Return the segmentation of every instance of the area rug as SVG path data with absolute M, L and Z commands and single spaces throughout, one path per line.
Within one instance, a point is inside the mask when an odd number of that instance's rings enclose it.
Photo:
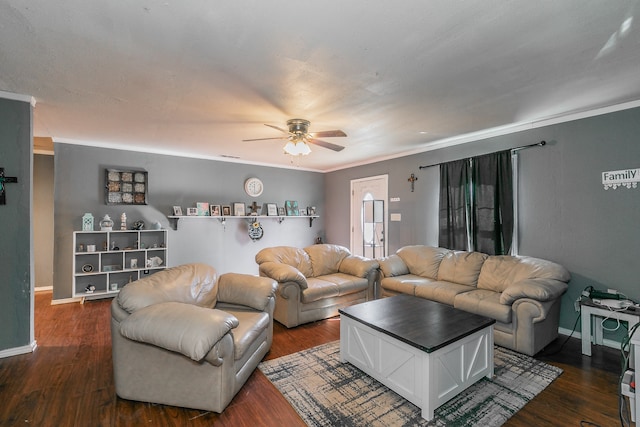
M 339 362 L 339 340 L 324 345 L 261 363 L 259 368 L 291 404 L 306 423 L 311 426 L 500 426 L 562 373 L 562 369 L 543 363 L 528 356 L 495 346 L 495 377 L 491 380 L 484 378 L 436 410 L 434 419 L 429 422 L 423 419 L 419 408 L 350 364 Z

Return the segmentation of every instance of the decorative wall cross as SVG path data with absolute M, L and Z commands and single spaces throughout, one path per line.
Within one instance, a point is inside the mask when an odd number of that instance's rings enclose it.
M 412 173 L 409 178 L 408 181 L 410 182 L 411 186 L 411 192 L 414 192 L 414 183 L 419 179 L 414 175 L 416 174 Z
M 249 207 L 250 210 L 251 208 L 251 212 L 248 213 L 251 214 L 259 215 L 261 208 L 261 206 L 258 206 L 258 205 L 255 200 Z
M 5 177 L 5 175 L 4 168 L 0 168 L 0 205 L 5 205 L 6 203 L 5 188 L 5 183 L 17 183 L 18 181 L 17 177 Z

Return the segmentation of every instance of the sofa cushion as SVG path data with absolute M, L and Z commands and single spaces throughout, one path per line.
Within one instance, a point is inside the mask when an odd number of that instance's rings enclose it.
M 198 263 L 193 263 L 170 268 L 158 272 L 150 276 L 128 284 L 121 289 L 118 295 L 118 304 L 130 314 L 144 307 L 164 302 L 180 302 L 205 307 L 214 307 L 217 300 L 217 281 L 218 277 L 215 269 L 209 265 Z
M 511 284 L 516 283 L 522 280 L 539 278 L 544 279 L 552 279 L 567 282 L 570 280 L 570 274 L 565 268 L 553 262 L 531 257 L 522 256 L 518 257 L 508 256 L 490 256 L 483 264 L 478 281 L 478 288 L 492 290 L 498 292 L 502 292 Z
M 419 245 L 406 246 L 398 250 L 397 254 L 404 262 L 407 266 L 411 274 L 433 279 L 437 279 L 440 263 L 444 257 L 451 250 L 443 248 L 431 247 Z
M 262 264 L 266 262 L 270 262 L 283 263 L 291 266 L 297 269 L 305 277 L 310 277 L 313 275 L 312 271 L 311 262 L 307 253 L 305 250 L 294 247 L 286 246 L 277 246 L 263 249 L 256 254 L 255 260 L 258 264 Z
M 336 284 L 338 288 L 339 295 L 345 295 L 358 292 L 367 289 L 369 284 L 367 278 L 361 278 L 354 276 L 342 273 L 336 273 L 334 274 L 321 276 L 316 279 Z
M 415 286 L 415 296 L 435 301 L 452 306 L 454 305 L 454 299 L 458 294 L 476 289 L 474 286 L 469 286 L 450 282 L 440 281 L 432 281 L 430 282 L 420 283 Z
M 303 303 L 308 303 L 328 298 L 340 296 L 340 290 L 337 284 L 318 278 L 313 277 L 307 279 L 308 287 L 302 291 L 301 299 Z
M 235 360 L 240 360 L 255 352 L 258 346 L 262 344 L 265 340 L 259 339 L 270 325 L 270 318 L 268 313 L 262 312 L 233 310 L 229 312 L 238 319 L 239 323 L 237 327 L 231 331 L 233 337 L 235 353 L 234 356 Z
M 320 244 L 307 247 L 304 249 L 307 253 L 311 262 L 312 277 L 317 277 L 335 273 L 339 271 L 340 265 L 343 259 L 351 255 L 348 249 L 342 246 L 327 244 Z
M 500 303 L 500 293 L 484 289 L 477 289 L 467 292 L 461 293 L 455 296 L 453 306 L 458 309 L 492 318 L 500 322 L 507 323 L 511 323 L 512 310 L 510 305 L 505 305 Z
M 164 302 L 139 309 L 121 322 L 120 331 L 123 336 L 132 340 L 150 344 L 180 353 L 196 361 L 202 360 L 218 341 L 232 329 L 238 326 L 238 319 L 230 314 L 220 310 L 202 307 L 178 302 Z
M 438 273 L 438 280 L 461 284 L 474 287 L 477 286 L 479 275 L 483 264 L 489 255 L 477 252 L 452 251 L 446 253 L 439 266 Z
M 420 285 L 427 284 L 436 280 L 410 274 L 392 277 L 386 277 L 381 280 L 381 288 L 392 291 L 411 295 L 415 295 L 415 288 Z

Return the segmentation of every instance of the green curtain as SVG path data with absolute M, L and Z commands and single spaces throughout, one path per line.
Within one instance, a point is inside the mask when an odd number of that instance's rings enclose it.
M 439 246 L 446 248 L 458 250 L 467 250 L 468 246 L 469 236 L 468 232 L 470 199 L 470 189 L 468 184 L 470 180 L 470 171 L 468 159 L 440 164 L 439 226 Z
M 509 254 L 512 242 L 514 221 L 513 216 L 513 182 L 511 152 L 509 150 L 476 157 L 473 160 L 473 194 L 471 210 L 473 214 L 471 238 L 472 248 L 476 251 L 492 255 L 502 255 Z

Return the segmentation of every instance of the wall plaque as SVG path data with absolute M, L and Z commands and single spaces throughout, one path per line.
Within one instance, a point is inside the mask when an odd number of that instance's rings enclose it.
M 148 192 L 148 172 L 139 170 L 127 170 L 105 169 L 105 203 L 108 205 L 146 205 Z
M 638 184 L 640 181 L 640 168 L 638 169 L 631 169 L 611 171 L 602 172 L 602 183 L 606 191 L 610 188 L 617 189 L 618 187 L 637 188 Z

